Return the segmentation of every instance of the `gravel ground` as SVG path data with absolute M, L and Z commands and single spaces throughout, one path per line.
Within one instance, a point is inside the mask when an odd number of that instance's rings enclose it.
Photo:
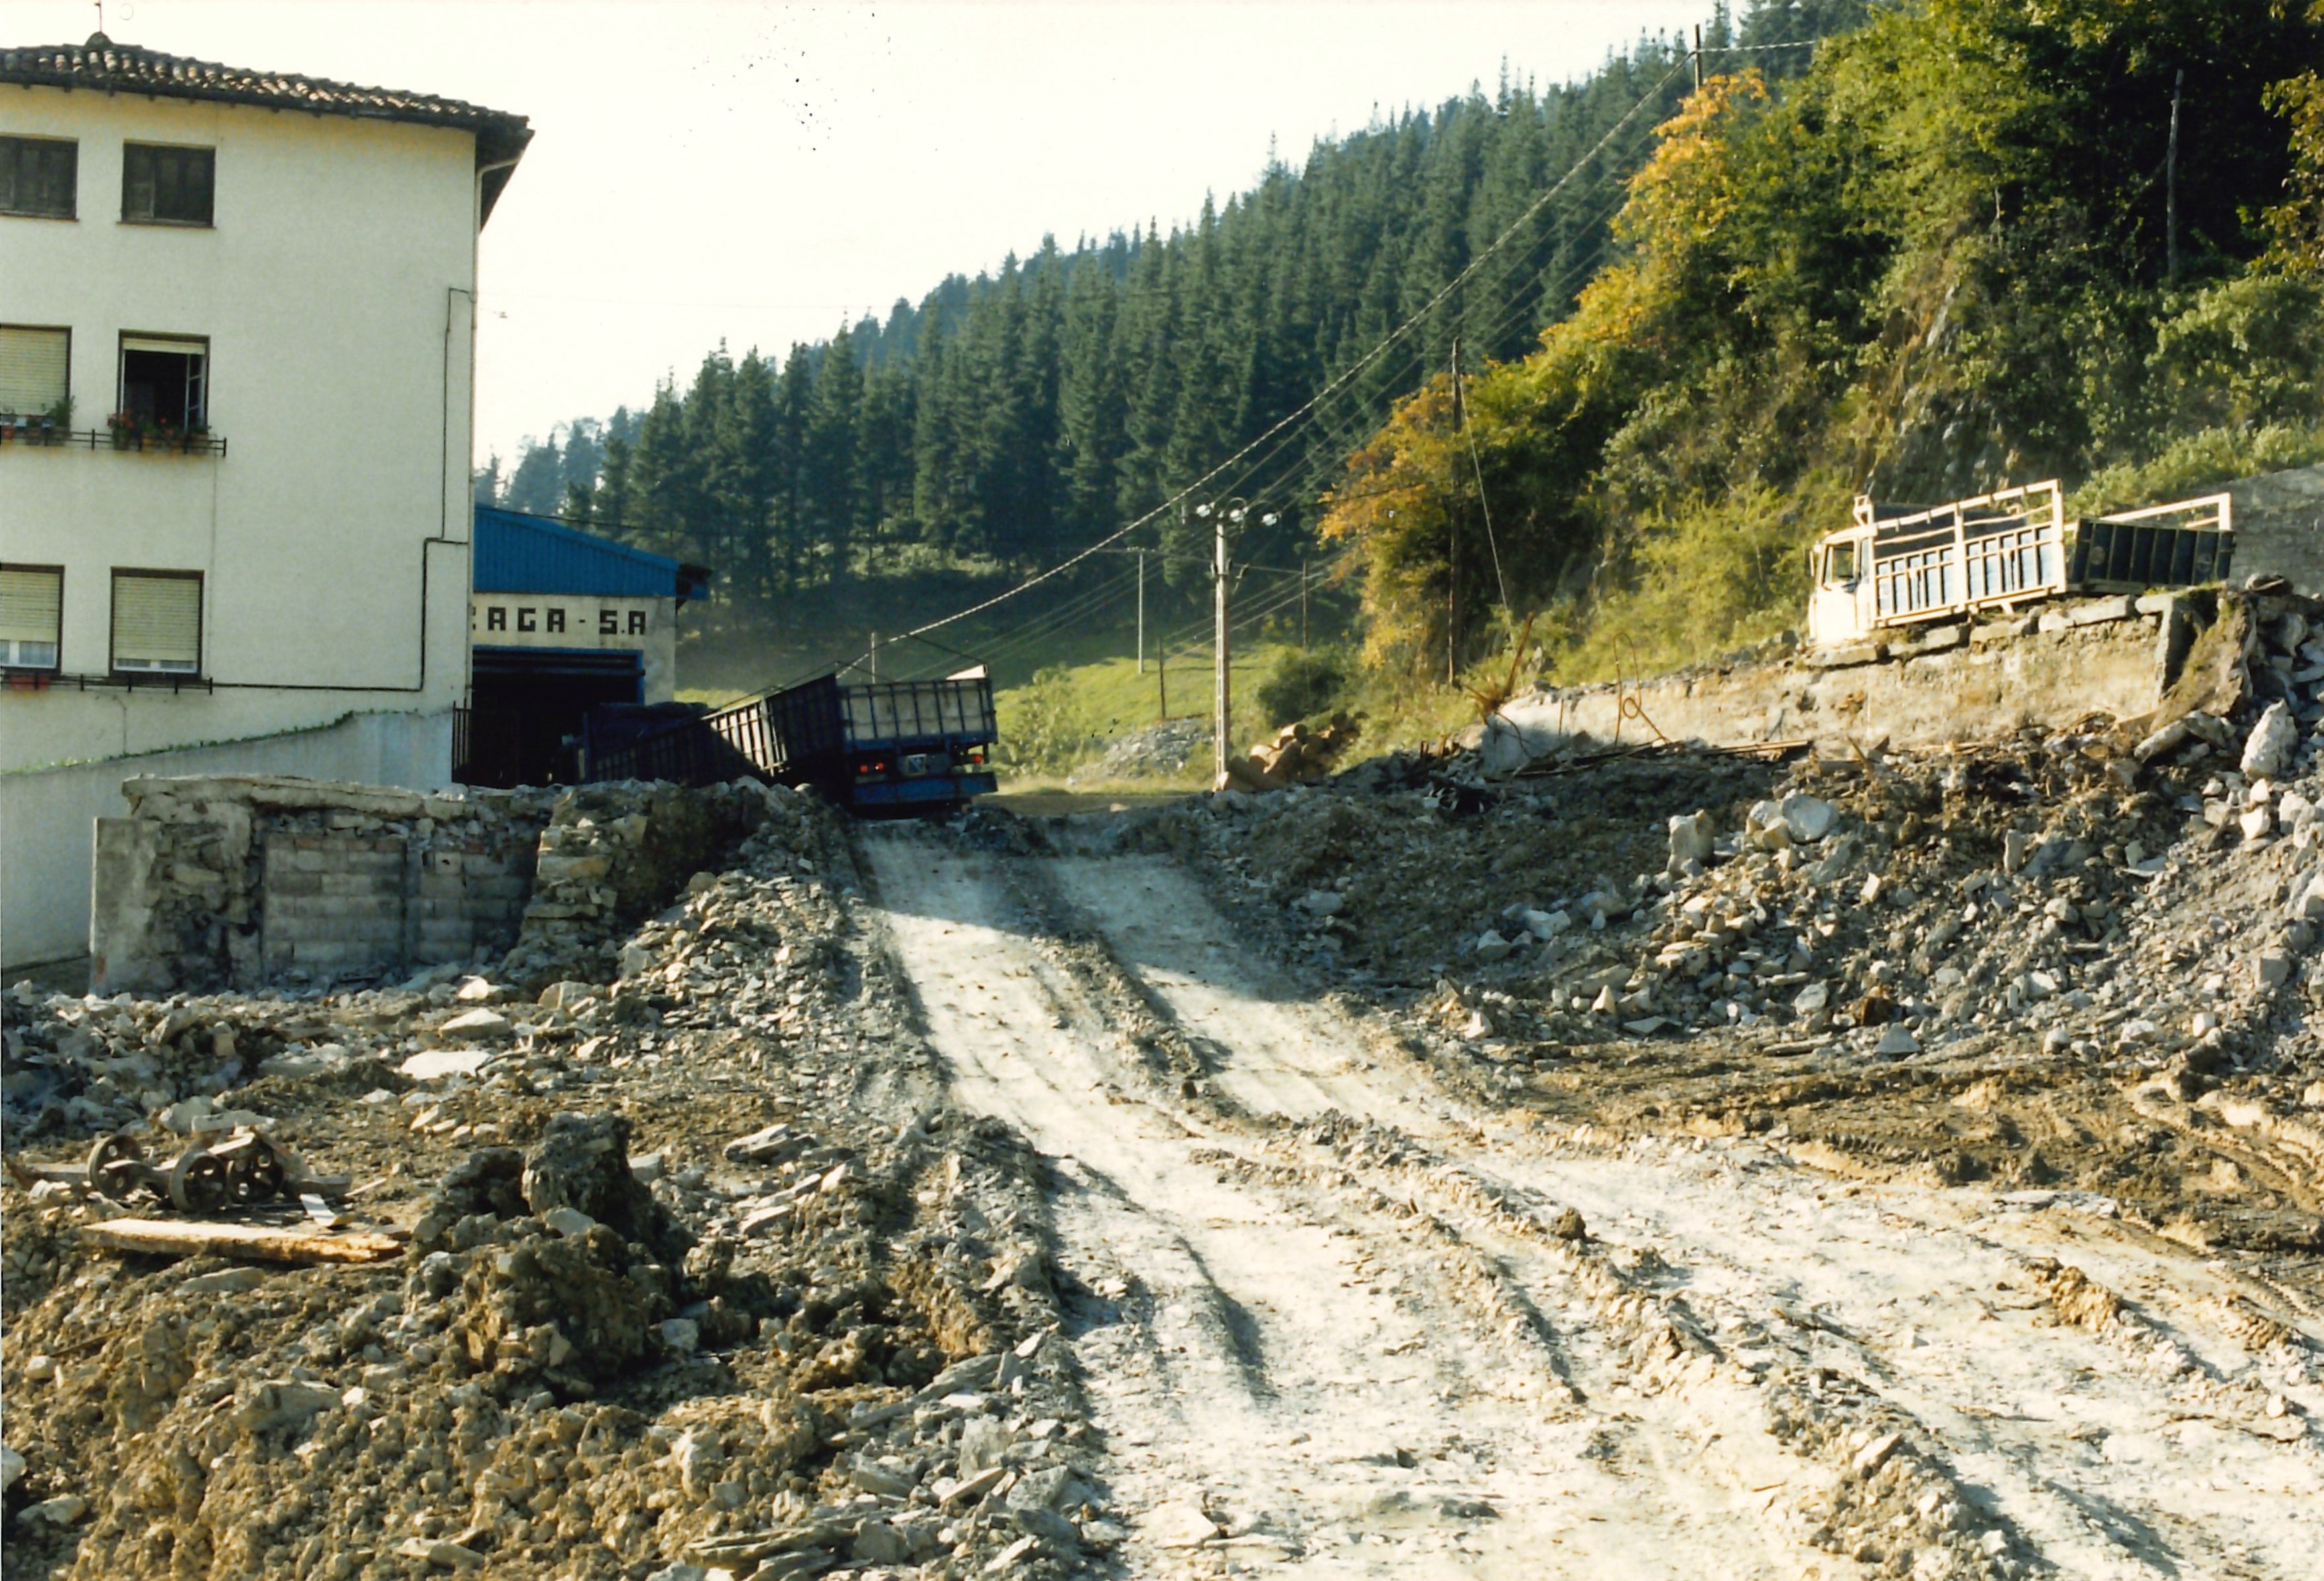
M 341 996 L 90 1003 L 19 994 L 8 1003 L 11 1096 L 39 1105 L 38 1160 L 71 1161 L 128 1095 L 260 1115 L 317 1168 L 354 1173 L 353 1217 L 408 1236 L 403 1255 L 372 1266 L 284 1268 L 206 1257 L 118 1256 L 80 1245 L 78 1227 L 121 1210 L 67 1187 L 5 1185 L 6 1445 L 23 1463 L 6 1491 L 9 1575 L 218 1576 L 805 1575 L 833 1566 L 965 1575 L 999 1558 L 1028 1574 L 1065 1566 L 1108 1540 L 1103 1481 L 1057 1319 L 1038 1163 L 1012 1134 L 948 1102 L 944 1071 L 902 1023 L 888 961 L 866 947 L 851 854 L 835 822 L 803 801 L 630 942 L 623 977 L 552 1008 L 515 1002 L 484 980 Z M 401 1068 L 442 1048 L 449 1072 L 416 1080 Z
M 1939 753 L 1770 763 L 1696 753 L 1563 764 L 1543 777 L 1488 784 L 1461 758 L 1380 758 L 1320 787 L 1072 816 L 851 828 L 793 796 L 727 862 L 610 950 L 619 977 L 522 994 L 491 970 L 351 994 L 92 1001 L 18 990 L 6 998 L 6 1113 L 18 1161 L 69 1163 L 102 1132 L 263 1123 L 319 1169 L 354 1176 L 348 1218 L 401 1236 L 399 1255 L 367 1266 L 294 1267 L 98 1251 L 79 1231 L 121 1209 L 65 1184 L 3 1181 L 7 1570 L 77 1576 L 547 1576 L 680 1581 L 816 1575 L 2309 1576 L 2324 1545 L 2324 1077 L 2314 1014 L 2324 788 L 2301 714 L 2242 706 L 2167 740 L 2093 725 Z

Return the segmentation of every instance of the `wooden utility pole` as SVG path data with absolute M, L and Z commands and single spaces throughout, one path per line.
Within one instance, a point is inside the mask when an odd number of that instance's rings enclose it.
M 1702 31 L 1699 23 L 1693 26 L 1693 49 L 1692 53 L 1692 84 L 1694 90 L 1699 93 L 1702 87 L 1703 77 L 1702 72 Z
M 1144 666 L 1145 589 L 1146 554 L 1142 548 L 1138 551 L 1137 660 L 1137 674 L 1142 676 Z
M 2175 287 L 2179 273 L 2178 223 L 2176 169 L 2180 129 L 2181 88 L 2183 85 L 2183 67 L 2176 70 L 2170 113 L 2166 160 L 2166 266 L 2167 284 Z
M 1231 704 L 1229 602 L 1228 510 L 1221 504 L 1213 506 L 1215 519 L 1214 560 L 1214 784 L 1224 780 L 1229 752 L 1229 722 Z
M 1157 643 L 1157 657 L 1158 722 L 1167 723 L 1168 719 L 1167 684 L 1167 642 Z
M 1303 653 L 1309 648 L 1308 602 L 1309 562 L 1304 556 L 1301 562 L 1299 592 L 1300 608 L 1300 644 Z
M 1458 570 L 1458 510 L 1447 510 L 1448 541 L 1447 685 L 1457 684 Z M 1459 356 L 1459 341 L 1456 335 L 1452 344 L 1451 384 L 1455 430 L 1460 427 L 1461 388 Z

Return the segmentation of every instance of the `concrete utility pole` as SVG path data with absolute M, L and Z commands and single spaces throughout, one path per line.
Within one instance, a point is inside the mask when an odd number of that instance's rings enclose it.
M 1144 668 L 1145 587 L 1146 552 L 1141 548 L 1138 552 L 1137 654 L 1137 674 L 1142 676 Z
M 2181 114 L 2181 101 L 2183 76 L 2183 67 L 2176 71 L 2170 113 L 2166 160 L 2166 266 L 2167 284 L 2175 288 L 2179 272 L 2178 222 L 2176 170 Z
M 876 685 L 879 681 L 879 634 L 875 631 L 870 635 L 869 666 L 871 682 Z

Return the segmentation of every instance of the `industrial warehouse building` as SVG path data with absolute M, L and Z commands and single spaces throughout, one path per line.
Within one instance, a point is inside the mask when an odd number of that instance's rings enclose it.
M 475 508 L 471 626 L 473 695 L 456 751 L 457 778 L 480 785 L 545 784 L 573 777 L 572 746 L 582 736 L 592 710 L 609 704 L 661 704 L 674 700 L 678 610 L 706 591 L 708 570 L 595 537 L 548 519 L 481 506 Z
M 455 711 L 468 689 L 469 474 L 477 237 L 531 136 L 524 118 L 452 100 L 205 63 L 95 37 L 81 44 L 0 50 L 0 968 L 80 953 L 87 938 L 92 820 L 123 811 L 117 786 L 128 773 L 284 772 L 431 788 L 449 778 Z

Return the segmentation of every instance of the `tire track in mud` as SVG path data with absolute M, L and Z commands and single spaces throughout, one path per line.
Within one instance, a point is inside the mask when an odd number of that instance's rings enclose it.
M 1058 1161 L 1058 1223 L 1077 1275 L 1100 1288 L 1078 1305 L 1076 1342 L 1130 1515 L 1210 1491 L 1248 1560 L 1277 1558 L 1323 1574 L 1392 1573 L 1421 1557 L 1455 1574 L 2084 1575 L 2301 1575 L 2320 1528 L 2297 1495 L 2324 1487 L 2312 1439 L 2298 1423 L 2209 1463 L 2243 1489 L 2218 1496 L 2140 1464 L 2158 1422 L 2239 1423 L 2264 1402 L 2249 1382 L 2150 1365 L 2158 1341 L 2125 1315 L 2107 1334 L 2033 1327 L 2055 1303 L 2039 1253 L 2002 1246 L 1944 1211 L 1898 1215 L 1755 1146 L 1639 1144 L 1617 1151 L 1543 1135 L 1452 1098 L 1363 1018 L 1309 1002 L 1241 949 L 1191 878 L 1162 858 L 1010 858 L 915 831 L 866 839 L 898 951 L 967 1102 L 1010 1117 Z M 1578 1206 L 1597 1235 L 1577 1245 L 1556 1220 Z M 1137 1551 L 1139 1572 L 1169 1571 L 1180 1554 Z M 2043 1393 L 2082 1419 L 2037 1415 L 2029 1401 Z M 1446 1516 L 1486 1503 L 1498 1517 Z
M 1077 940 L 1037 933 L 1043 874 L 911 830 L 864 841 L 893 946 L 917 989 L 929 1038 L 954 1062 L 961 1100 L 1018 1124 L 1054 1162 L 1056 1223 L 1082 1297 L 1072 1337 L 1111 1453 L 1120 1503 L 1132 1518 L 1193 1502 L 1218 1516 L 1228 1535 L 1193 1553 L 1164 1547 L 1166 1520 L 1149 1521 L 1130 1563 L 1141 1574 L 1208 1570 L 1225 1555 L 1334 1575 L 1409 1574 L 1416 1563 L 1452 1574 L 1802 1575 L 1818 1556 L 1700 1462 L 1707 1422 L 1685 1443 L 1642 1394 L 1587 1408 L 1569 1372 L 1612 1374 L 1626 1364 L 1599 1346 L 1570 1290 L 1533 1291 L 1411 1201 L 1352 1185 L 1333 1190 L 1260 1159 L 1260 1144 L 1282 1124 L 1281 1083 L 1306 1114 L 1357 1095 L 1339 1071 L 1301 1074 L 1222 1041 L 1212 1052 L 1226 1114 L 1188 1105 L 1122 1028 L 1133 1010 Z
M 2096 1345 L 2056 1311 L 2057 1258 L 2006 1249 L 1980 1236 L 1901 1217 L 1750 1148 L 1647 1145 L 1615 1169 L 1601 1150 L 1552 1146 L 1502 1122 L 1438 1110 L 1446 1122 L 1427 1140 L 1382 1137 L 1402 1176 L 1480 1246 L 1510 1226 L 1536 1242 L 1561 1205 L 1579 1204 L 1620 1231 L 1638 1262 L 1599 1259 L 1591 1271 L 1600 1320 L 1631 1338 L 1643 1373 L 1670 1359 L 1655 1385 L 1682 1394 L 1710 1389 L 1722 1361 L 1776 1329 L 1802 1338 L 1794 1364 L 1748 1367 L 1768 1431 L 1838 1475 L 1798 1502 L 1818 1543 L 1898 1572 L 2174 1575 L 2189 1563 L 2233 1574 L 2305 1576 L 2322 1528 L 2306 1494 L 2324 1490 L 2317 1439 L 2293 1411 L 2270 1421 L 2263 1365 L 2314 1382 L 2313 1353 L 2282 1333 L 2269 1360 L 2227 1378 L 2184 1353 L 2185 1313 L 2168 1339 L 2124 1310 Z M 1227 931 L 1185 871 L 1162 859 L 1070 858 L 1054 864 L 1060 887 L 1139 982 L 1194 1035 L 1268 1054 L 1286 1049 L 1328 1060 L 1361 1033 L 1276 982 L 1250 955 L 1215 948 Z M 2039 1388 L 2119 1429 L 2127 1447 L 2173 1422 L 2233 1440 L 2191 1475 L 2141 1473 L 2139 1446 L 2115 1454 L 2088 1417 L 2046 1432 L 2022 1396 Z M 1900 1294 L 1976 1313 L 1965 1327 L 2001 1321 L 1974 1293 L 1983 1289 L 2010 1310 L 2036 1309 L 2063 1327 L 2040 1329 L 2022 1317 L 1971 1337 L 1955 1322 L 1903 1326 L 1903 1345 L 1883 1343 Z M 1379 1089 L 1373 1114 L 1411 1108 L 1413 1072 L 1384 1055 L 1360 1080 Z M 1733 1185 L 1756 1177 L 1773 1210 L 1734 1224 Z M 1264 1034 L 1238 1040 L 1234 1029 L 1252 1021 Z M 1283 1023 L 1309 1025 L 1304 1040 Z

